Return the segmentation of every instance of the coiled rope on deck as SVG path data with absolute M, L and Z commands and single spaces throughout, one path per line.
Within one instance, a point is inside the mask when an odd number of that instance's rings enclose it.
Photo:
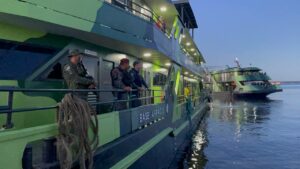
M 93 155 L 97 147 L 99 142 L 98 137 L 98 123 L 96 111 L 92 109 L 88 102 L 82 99 L 75 95 L 70 94 L 66 94 L 58 106 L 58 127 L 59 133 L 57 137 L 57 153 L 61 169 L 71 169 L 74 162 L 79 160 L 79 165 L 81 169 L 91 169 L 93 166 Z

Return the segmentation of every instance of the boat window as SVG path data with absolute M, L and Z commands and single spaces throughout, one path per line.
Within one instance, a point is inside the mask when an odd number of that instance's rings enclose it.
M 155 73 L 153 79 L 154 77 L 153 81 L 153 85 L 156 86 L 162 86 L 166 84 L 167 76 L 163 74 L 159 73 Z
M 42 47 L 38 47 L 27 45 L 20 45 L 16 47 L 17 52 L 18 51 L 29 52 L 35 53 L 46 54 L 52 54 L 56 52 L 52 49 Z
M 151 81 L 151 76 L 149 71 L 144 71 L 143 74 L 144 79 L 147 85 L 150 86 L 152 85 L 150 85 Z
M 45 75 L 40 78 L 44 79 L 59 80 L 63 80 L 63 71 L 62 71 L 64 64 L 65 66 L 68 62 L 68 60 L 67 53 L 65 53 L 61 59 L 52 66 L 50 70 L 46 71 Z M 89 76 L 93 76 L 96 80 L 98 76 L 98 61 L 99 59 L 95 57 L 84 56 L 82 62 L 83 60 L 83 64 L 87 70 Z
M 112 3 L 117 6 L 121 8 L 125 9 L 127 5 L 128 5 L 127 0 L 112 0 Z
M 47 69 L 39 78 L 39 80 L 46 80 L 44 79 L 51 80 L 63 80 L 63 69 L 64 65 L 66 65 L 68 61 L 67 52 L 66 52 L 61 56 L 65 56 L 59 59 L 59 60 L 52 64 L 51 68 Z
M 143 0 L 105 0 L 105 1 L 118 7 L 124 9 L 129 12 L 148 21 L 149 21 L 153 18 L 152 15 L 153 12 L 152 11 Z
M 99 65 L 99 58 L 95 57 L 84 56 L 82 60 L 82 62 L 87 72 L 88 76 L 89 76 L 93 77 L 96 82 L 97 84 L 98 82 L 98 77 L 99 67 L 98 69 Z
M 143 1 L 139 0 L 133 0 L 131 3 L 133 14 L 134 14 L 146 20 L 150 21 L 151 17 L 152 19 L 152 14 L 151 10 Z
M 52 68 L 50 72 L 47 77 L 47 79 L 56 79 L 60 80 L 58 79 L 63 79 L 62 70 L 62 64 L 58 62 L 58 63 L 55 64 Z
M 26 78 L 32 74 L 34 70 L 35 70 L 41 66 L 49 60 L 57 51 L 56 49 L 49 48 L 45 47 L 35 46 L 30 44 L 26 44 L 14 42 L 4 41 L 0 41 L 0 64 L 1 62 L 0 71 L 0 78 L 3 79 L 12 79 L 21 80 Z
M 102 64 L 101 75 L 101 81 L 102 85 L 107 85 L 111 86 L 112 85 L 111 82 L 111 75 L 110 77 L 111 71 L 114 67 L 114 62 L 106 60 L 103 60 Z
M 0 41 L 0 49 L 10 49 L 15 46 L 13 43 L 8 42 L 4 41 Z

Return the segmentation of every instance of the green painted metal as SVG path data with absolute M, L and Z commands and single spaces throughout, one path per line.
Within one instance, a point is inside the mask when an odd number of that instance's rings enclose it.
M 23 42 L 28 40 L 31 38 L 40 38 L 46 35 L 46 32 L 37 31 L 31 30 L 33 29 L 28 29 L 5 23 L 1 22 L 0 23 L 0 28 L 1 26 L 0 33 L 0 38 L 3 39 L 14 41 Z M 16 33 L 17 32 L 19 33 Z
M 103 1 L 94 0 L 90 0 L 88 4 L 84 1 L 78 0 L 66 0 L 62 1 L 58 0 L 49 1 L 29 0 L 20 1 L 16 0 L 10 0 L 8 1 L 0 1 L 0 12 L 21 16 L 27 17 L 43 21 L 50 23 L 55 23 L 55 24 L 74 28 L 86 31 L 91 31 L 94 25 L 94 21 L 96 20 L 97 14 L 98 9 L 103 5 Z M 69 6 L 72 5 L 72 7 Z
M 181 95 L 177 92 L 179 92 L 180 81 L 180 77 L 181 69 L 179 66 L 174 64 L 172 68 L 171 67 L 170 78 L 170 83 L 173 83 L 173 87 L 171 92 L 173 92 L 173 111 L 172 122 L 174 122 L 180 119 L 181 117 L 181 111 L 176 109 L 178 109 L 177 103 L 178 101 L 178 96 Z
M 172 135 L 176 137 L 177 136 L 182 132 L 180 131 L 182 131 L 188 126 L 189 122 L 187 121 L 186 121 L 182 124 L 180 125 L 182 126 L 180 126 L 173 131 L 172 134 Z
M 174 113 L 173 114 L 173 121 L 174 119 L 173 123 L 174 122 L 182 118 L 182 114 L 183 112 L 182 111 L 184 106 L 185 108 L 185 103 L 187 102 L 182 102 L 184 103 L 176 104 Z
M 99 131 L 100 145 L 103 145 L 112 141 L 119 137 L 120 137 L 120 133 L 119 112 L 111 112 L 113 113 L 109 113 L 98 116 L 99 126 Z
M 194 113 L 192 114 L 191 118 L 194 119 L 199 113 L 203 112 L 203 111 L 206 107 L 207 106 L 206 103 L 202 103 L 202 105 L 200 107 L 202 108 L 200 109 Z
M 114 165 L 111 169 L 124 169 L 128 168 L 136 161 L 145 154 L 156 145 L 161 142 L 164 138 L 168 136 L 172 130 L 172 128 L 166 128 L 158 134 L 143 145 L 137 149 L 120 161 Z
M 188 120 L 183 123 L 177 128 L 173 130 L 172 135 L 176 137 L 177 136 L 189 125 L 189 121 Z M 205 107 L 204 105 L 200 107 L 202 107 L 202 108 L 198 110 L 194 113 L 192 114 L 191 119 L 194 119 L 198 114 L 203 112 L 203 108 Z
M 22 162 L 23 152 L 27 144 L 36 141 L 41 140 L 47 138 L 56 136 L 58 132 L 57 128 L 57 124 L 50 124 L 48 125 L 41 125 L 39 126 L 20 129 L 18 130 L 12 129 L 5 131 L 0 131 L 0 162 L 1 166 L 5 166 L 5 168 L 14 169 L 18 169 L 22 168 Z M 105 145 L 105 144 L 114 140 L 120 137 L 119 112 L 113 112 L 108 114 L 98 115 L 99 125 L 99 134 L 100 146 Z
M 260 85 L 242 84 L 244 82 L 258 81 L 267 82 L 271 80 L 271 79 L 266 73 L 262 73 L 260 68 L 254 67 L 249 67 L 243 68 L 236 67 L 232 68 L 228 68 L 223 70 L 215 71 L 211 72 L 212 80 L 212 88 L 213 92 L 221 92 L 228 91 L 228 86 L 230 86 L 235 83 L 236 87 L 232 92 L 237 94 L 248 93 L 258 93 L 269 92 L 274 91 L 273 92 L 282 90 L 281 89 L 280 85 L 276 85 L 270 84 L 267 88 L 263 86 Z
M 4 15 L 18 16 L 24 18 L 24 22 L 28 20 L 38 23 L 41 21 L 47 24 L 53 24 L 53 27 L 58 26 L 65 28 L 95 33 L 93 29 L 97 23 L 96 22 L 99 13 L 108 17 L 107 23 L 112 23 L 108 26 L 118 26 L 115 28 L 128 29 L 121 24 L 117 25 L 113 25 L 116 22 L 109 22 L 115 15 L 114 10 L 121 10 L 118 8 L 103 13 L 104 5 L 106 10 L 113 8 L 101 0 L 90 0 L 88 3 L 81 0 L 53 0 L 49 1 L 33 0 L 7 0 L 5 1 L 0 1 L 0 13 Z M 21 168 L 21 164 L 23 152 L 27 144 L 46 138 L 56 136 L 57 132 L 56 119 L 56 110 L 42 110 L 38 111 L 14 113 L 13 116 L 14 129 L 0 131 L 0 169 L 3 166 L 10 169 L 17 169 Z M 44 45 L 62 49 L 68 45 L 86 46 L 90 45 L 98 52 L 104 55 L 112 51 L 103 47 L 92 45 L 89 43 L 68 37 L 50 34 L 42 29 L 38 27 L 36 29 L 23 27 L 21 23 L 6 20 L 0 22 L 0 39 Z M 22 92 L 14 94 L 13 108 L 40 107 L 56 105 L 62 99 L 62 94 L 44 94 L 23 93 Z M 98 116 L 99 124 L 99 129 L 100 147 L 120 137 L 120 133 L 119 112 L 112 112 Z M 30 78 L 25 81 L 7 80 L 0 80 L 0 86 L 10 86 L 22 88 L 53 89 L 65 88 L 62 82 L 42 81 L 36 81 L 36 77 L 46 69 L 53 60 L 58 59 L 59 55 L 37 70 Z M 116 165 L 120 167 L 129 166 L 135 161 L 157 144 L 171 132 L 172 128 L 167 128 L 150 140 L 144 145 Z M 182 105 L 177 105 L 178 94 L 182 92 L 182 82 L 180 79 L 181 66 L 176 65 L 174 71 L 171 75 L 171 79 L 174 83 L 172 91 L 174 94 L 174 103 L 173 122 L 181 118 Z M 170 37 L 163 37 L 164 41 L 160 41 L 162 32 L 157 31 L 155 27 L 150 27 L 155 30 L 154 38 L 160 42 L 152 44 L 154 46 L 170 47 L 176 43 L 175 50 L 177 62 L 184 56 L 176 39 L 171 41 Z M 179 37 L 180 33 L 179 18 L 175 17 L 174 25 L 175 27 L 175 37 Z M 7 93 L 0 91 L 0 105 L 5 105 L 7 101 Z M 137 27 L 133 30 L 131 21 L 130 31 L 138 30 L 143 35 L 142 33 L 150 30 Z M 124 43 L 131 43 L 137 40 L 133 38 L 129 39 L 123 37 Z M 0 117 L 0 125 L 4 124 L 7 115 L 3 114 Z M 162 103 L 161 98 L 155 98 L 155 104 Z M 164 86 L 151 86 L 155 89 L 162 90 Z M 163 92 L 155 92 L 153 96 L 160 96 Z M 124 20 L 124 17 L 118 17 L 118 22 Z M 162 67 L 155 65 L 152 70 Z M 126 11 L 122 12 L 131 17 Z M 117 36 L 125 33 L 119 32 Z M 160 60 L 158 60 L 158 65 L 161 65 Z M 155 52 L 160 53 L 156 48 Z M 139 38 L 144 36 L 135 36 Z M 132 21 L 136 21 L 135 17 Z
M 77 0 L 67 0 L 63 1 L 59 0 L 50 1 L 30 0 L 24 0 L 20 1 L 16 0 L 12 0 L 8 1 L 0 1 L 0 12 L 6 15 L 12 14 L 10 15 L 28 18 L 30 21 L 35 22 L 42 21 L 48 24 L 53 24 L 53 29 L 57 26 L 61 26 L 68 29 L 95 33 L 101 35 L 105 30 L 105 35 L 125 42 L 141 45 L 141 46 L 157 50 L 160 48 L 152 48 L 156 46 L 163 46 L 163 48 L 170 48 L 170 44 L 179 48 L 179 43 L 173 43 L 169 36 L 166 37 L 162 36 L 162 32 L 158 31 L 156 27 L 153 24 L 146 21 L 140 22 L 142 19 L 135 16 L 127 11 L 123 11 L 101 0 L 90 0 L 87 4 L 85 1 Z M 199 73 L 195 70 L 200 70 L 200 67 L 191 64 L 185 67 L 194 71 L 194 73 Z M 181 56 L 188 60 L 190 59 L 180 52 Z M 178 59 L 177 62 L 182 64 L 186 63 Z M 132 23 L 140 26 L 132 28 Z M 153 37 L 149 37 L 147 32 L 151 32 Z M 174 20 L 176 15 L 172 16 L 168 16 Z M 146 37 L 148 40 L 142 39 L 137 37 Z M 180 31 L 176 27 L 177 35 Z M 109 19 L 112 17 L 116 18 L 113 20 Z M 119 30 L 123 32 L 114 31 L 112 30 Z M 204 60 L 201 54 L 201 60 Z M 97 30 L 93 29 L 97 26 Z M 169 53 L 165 53 L 165 55 L 169 55 Z M 149 43 L 149 40 L 153 42 Z M 193 47 L 197 49 L 197 46 Z
M 2 39 L 19 42 L 24 42 L 33 44 L 49 46 L 50 47 L 61 48 L 66 45 L 70 42 L 70 38 L 49 34 L 45 32 L 38 30 L 30 29 L 23 27 L 3 22 L 0 22 L 0 28 L 1 26 L 0 33 L 0 39 Z
M 176 73 L 176 77 L 175 86 L 175 91 L 176 95 L 179 95 L 179 91 L 180 81 L 180 73 L 179 69 Z
M 154 100 L 154 104 L 158 104 L 163 102 L 164 93 L 161 91 L 163 90 L 162 86 L 152 86 L 152 89 L 157 91 L 154 91 L 154 98 L 155 96 Z
M 176 17 L 173 24 L 174 35 L 175 39 L 178 39 L 180 35 L 180 27 L 178 23 L 179 23 L 179 21 L 178 17 Z
M 22 113 L 23 112 L 18 113 L 14 113 L 13 116 L 14 128 L 15 130 L 25 128 L 54 123 L 56 115 L 55 110 L 41 110 L 39 111 L 33 111 Z M 46 95 L 32 95 L 26 93 L 16 92 L 14 95 L 13 105 L 13 109 L 24 108 L 39 107 L 52 106 L 57 104 L 57 101 L 52 97 L 50 97 Z M 35 86 L 36 87 L 40 85 L 33 85 L 34 83 L 35 82 L 30 83 L 26 83 L 19 81 L 1 81 L 1 86 L 8 86 L 24 88 L 28 87 L 28 89 L 31 85 Z M 6 118 L 6 114 L 1 114 L 0 117 L 0 125 L 4 125 Z M 49 87 L 49 84 L 45 83 L 41 83 L 41 88 L 44 87 Z M 5 104 L 7 101 L 7 97 L 4 96 L 5 99 L 1 100 L 1 104 Z M 2 94 L 4 92 L 0 92 L 0 96 Z
M 6 132 L 0 132 L 0 150 L 1 148 L 0 155 L 0 165 L 1 163 L 0 169 L 4 166 L 8 169 L 21 169 L 22 167 L 22 159 L 24 150 L 27 144 L 31 142 L 45 138 L 51 137 L 57 134 L 57 127 L 54 123 L 49 125 L 41 126 L 29 128 L 18 130 Z

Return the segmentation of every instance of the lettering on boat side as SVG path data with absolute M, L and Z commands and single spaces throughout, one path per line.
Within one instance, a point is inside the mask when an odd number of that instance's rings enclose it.
M 161 119 L 166 115 L 165 108 L 165 104 L 159 104 L 157 105 L 151 105 L 143 106 L 136 108 L 132 110 L 132 129 L 134 130 L 145 125 L 149 124 L 149 123 L 157 121 Z
M 139 115 L 139 123 L 143 123 L 144 121 L 148 121 L 150 118 L 150 112 L 145 112 L 143 113 L 142 111 Z

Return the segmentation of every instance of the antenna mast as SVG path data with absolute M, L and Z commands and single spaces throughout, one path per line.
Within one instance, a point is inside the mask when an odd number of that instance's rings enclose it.
M 236 65 L 237 63 L 238 68 L 241 68 L 241 66 L 239 61 L 237 57 L 235 59 Z

